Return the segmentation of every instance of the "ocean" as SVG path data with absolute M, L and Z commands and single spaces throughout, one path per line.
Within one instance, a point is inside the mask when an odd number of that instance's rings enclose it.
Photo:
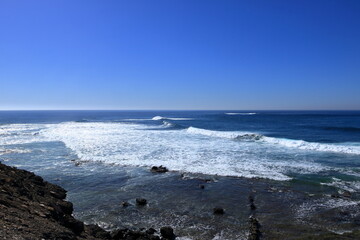
M 247 220 L 250 215 L 256 215 L 262 224 L 265 235 L 270 238 L 290 235 L 300 231 L 330 231 L 340 233 L 359 228 L 360 218 L 359 202 L 360 178 L 360 111 L 0 111 L 0 161 L 9 165 L 32 171 L 50 182 L 60 185 L 68 190 L 68 199 L 74 203 L 75 216 L 88 223 L 95 223 L 109 230 L 120 227 L 138 228 L 145 227 L 173 226 L 181 239 L 245 239 L 248 233 Z M 161 165 L 169 169 L 164 175 L 149 172 L 150 167 Z M 148 205 L 142 208 L 136 207 L 135 200 L 138 196 L 148 199 Z M 223 216 L 214 216 L 211 209 L 217 205 L 226 209 Z M 248 208 L 248 196 L 253 196 L 257 205 L 256 210 Z M 292 225 L 277 233 L 273 232 L 282 224 Z M 125 208 L 120 205 L 121 201 L 128 201 L 131 205 Z M 332 219 L 344 212 L 348 214 L 342 218 Z

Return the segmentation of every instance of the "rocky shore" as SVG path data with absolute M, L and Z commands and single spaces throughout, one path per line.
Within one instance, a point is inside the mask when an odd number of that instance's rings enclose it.
M 73 208 L 72 203 L 65 200 L 66 196 L 66 190 L 56 185 L 46 182 L 39 176 L 27 171 L 4 165 L 0 162 L 0 239 L 9 240 L 17 239 L 19 240 L 26 239 L 65 240 L 90 239 L 94 240 L 101 239 L 140 239 L 144 240 L 169 239 L 174 239 L 175 235 L 170 227 L 164 227 L 157 231 L 154 229 L 150 229 L 142 231 L 134 231 L 127 229 L 119 229 L 112 232 L 108 232 L 95 225 L 87 225 L 72 216 Z
M 46 182 L 40 177 L 28 171 L 22 170 L 4 165 L 0 162 L 0 239 L 9 240 L 37 239 L 52 240 L 78 240 L 85 239 L 100 240 L 104 239 L 113 240 L 121 239 L 134 240 L 170 240 L 176 238 L 172 228 L 165 226 L 156 230 L 152 228 L 139 230 L 119 229 L 109 232 L 96 225 L 87 225 L 72 216 L 73 210 L 73 206 L 71 202 L 66 201 L 66 190 L 56 185 Z M 263 219 L 257 216 L 258 205 L 254 196 L 250 195 L 248 199 L 248 206 L 244 206 L 250 209 L 248 233 L 247 240 L 272 239 L 280 239 L 271 237 L 275 231 L 280 231 L 276 236 L 285 236 L 281 232 L 285 229 L 290 229 L 289 235 L 281 239 L 360 239 L 360 231 L 358 230 L 341 234 L 320 231 L 314 232 L 309 226 L 309 232 L 304 232 L 298 235 L 291 234 L 291 224 L 284 226 L 274 220 L 271 225 L 267 222 L 263 225 Z M 220 216 L 227 213 L 220 207 L 215 207 L 213 214 Z M 146 204 L 146 199 L 136 199 L 138 205 Z M 162 170 L 155 172 L 165 172 Z

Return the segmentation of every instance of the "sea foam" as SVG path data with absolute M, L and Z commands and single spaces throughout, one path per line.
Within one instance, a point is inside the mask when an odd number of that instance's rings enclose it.
M 276 154 L 283 151 L 260 143 L 258 139 L 264 136 L 246 132 L 230 132 L 212 131 L 193 127 L 181 130 L 170 128 L 165 131 L 149 128 L 144 130 L 144 125 L 138 124 L 110 123 L 90 123 L 68 122 L 67 123 L 55 124 L 41 131 L 41 135 L 51 141 L 61 141 L 74 151 L 81 160 L 90 161 L 97 161 L 112 164 L 149 167 L 155 165 L 163 165 L 171 170 L 185 172 L 227 176 L 267 178 L 277 180 L 288 180 L 292 178 L 287 174 L 291 172 L 312 173 L 326 170 L 326 166 L 304 159 L 294 159 L 290 151 L 287 158 L 277 159 Z M 165 121 L 164 128 L 168 125 Z
M 187 132 L 195 134 L 199 134 L 208 136 L 226 138 L 236 140 L 256 141 L 275 145 L 279 145 L 290 148 L 295 148 L 303 150 L 313 151 L 328 152 L 347 154 L 351 154 L 360 155 L 360 146 L 355 146 L 350 143 L 348 145 L 332 144 L 319 143 L 309 142 L 301 140 L 295 140 L 283 138 L 277 138 L 264 136 L 260 134 L 256 133 L 249 132 L 229 131 L 218 131 L 189 127 L 187 130 Z

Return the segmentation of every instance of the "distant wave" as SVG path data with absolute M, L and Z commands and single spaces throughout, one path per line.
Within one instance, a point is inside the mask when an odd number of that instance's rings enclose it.
M 188 127 L 187 132 L 194 134 L 199 134 L 207 136 L 215 137 L 226 138 L 234 140 L 247 141 L 255 141 L 284 146 L 284 147 L 295 148 L 303 150 L 315 151 L 328 152 L 339 153 L 360 155 L 360 146 L 356 146 L 333 144 L 328 144 L 312 142 L 308 142 L 303 140 L 296 140 L 281 138 L 268 137 L 260 134 L 248 132 L 224 131 L 216 131 L 197 128 L 193 127 Z
M 324 130 L 333 130 L 337 131 L 352 132 L 360 132 L 360 128 L 356 127 L 339 127 L 333 126 L 329 126 L 327 127 L 323 127 Z
M 233 113 L 229 112 L 231 113 L 224 113 L 227 115 L 254 115 L 258 113 Z
M 179 120 L 192 120 L 192 118 L 171 118 L 159 116 L 156 116 L 151 119 L 153 120 L 176 120 L 174 121 Z
M 264 135 L 249 132 L 245 132 L 219 131 L 208 130 L 199 128 L 191 127 L 190 126 L 187 130 L 187 132 L 195 134 L 199 134 L 207 136 L 215 137 L 226 138 L 236 140 L 260 140 L 263 136 Z

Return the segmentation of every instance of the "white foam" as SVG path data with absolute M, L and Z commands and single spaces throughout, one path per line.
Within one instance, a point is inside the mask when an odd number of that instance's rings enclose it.
M 7 125 L 2 125 L 0 129 L 0 145 L 6 146 L 7 145 L 23 144 L 43 141 L 45 139 L 43 139 L 38 135 L 40 130 L 46 126 L 42 124 L 9 124 Z
M 15 153 L 28 153 L 33 152 L 29 149 L 20 149 L 16 148 L 12 149 L 4 149 L 0 148 L 0 155 L 10 154 Z
M 288 172 L 298 172 L 311 173 L 324 170 L 325 166 L 303 159 L 294 159 L 290 153 L 287 158 L 276 159 L 276 153 L 283 151 L 254 141 L 228 141 L 232 138 L 236 139 L 250 133 L 238 132 L 234 133 L 213 131 L 193 128 L 181 130 L 173 130 L 161 131 L 150 128 L 144 131 L 144 125 L 119 123 L 81 123 L 69 122 L 50 126 L 39 133 L 50 141 L 61 141 L 74 151 L 81 160 L 88 161 L 97 161 L 112 164 L 149 167 L 155 165 L 163 165 L 172 170 L 184 172 L 228 176 L 247 177 L 251 178 L 256 177 L 278 180 L 289 180 Z
M 345 145 L 335 144 L 328 144 L 320 143 L 308 142 L 301 140 L 295 140 L 280 138 L 266 137 L 264 137 L 260 140 L 262 141 L 273 144 L 277 144 L 283 146 L 291 148 L 295 148 L 303 150 L 313 151 L 328 152 L 347 154 L 349 154 L 360 155 L 360 147 L 358 146 Z
M 187 120 L 192 120 L 192 118 L 173 118 L 158 116 L 153 117 L 151 120 L 172 120 L 176 121 Z
M 193 127 L 189 127 L 186 131 L 189 133 L 196 134 L 198 134 L 207 136 L 224 138 L 231 139 L 239 139 L 243 137 L 249 137 L 249 138 L 253 137 L 255 139 L 253 140 L 258 139 L 262 137 L 260 134 L 256 134 L 251 132 L 229 131 L 216 131 L 198 128 Z
M 335 144 L 329 144 L 308 142 L 301 140 L 294 140 L 290 139 L 269 137 L 256 133 L 249 132 L 231 131 L 216 131 L 190 127 L 186 131 L 193 134 L 201 134 L 201 135 L 239 140 L 257 141 L 260 142 L 270 144 L 283 146 L 289 148 L 294 148 L 302 150 L 312 151 L 329 152 L 337 153 L 348 154 L 360 155 L 360 146 L 352 144 L 345 145 Z
M 4 146 L 4 149 L 24 149 L 17 146 L 12 147 L 11 144 L 18 144 L 48 141 L 62 141 L 77 154 L 82 161 L 97 161 L 112 164 L 149 167 L 155 165 L 164 165 L 170 169 L 183 172 L 242 177 L 257 177 L 278 180 L 290 180 L 289 173 L 314 173 L 330 169 L 326 166 L 310 161 L 306 154 L 306 150 L 317 151 L 323 151 L 358 154 L 357 150 L 360 146 L 354 145 L 347 146 L 304 142 L 300 140 L 279 139 L 263 136 L 257 133 L 236 131 L 215 131 L 191 127 L 181 130 L 172 130 L 173 123 L 163 120 L 163 128 L 169 128 L 165 131 L 160 131 L 156 128 L 144 130 L 144 125 L 140 124 L 115 122 L 111 123 L 97 122 L 69 122 L 57 124 L 13 124 L 1 126 L 0 146 Z M 11 153 L 0 149 L 0 154 Z M 286 146 L 285 150 L 281 147 L 275 146 Z M 299 152 L 304 152 L 304 154 L 299 156 Z M 22 150 L 13 150 L 21 153 Z M 297 153 L 296 159 L 292 156 Z
M 337 187 L 337 188 L 351 192 L 359 192 L 360 190 L 360 182 L 358 181 L 354 181 L 348 182 L 350 181 L 344 181 L 340 179 L 333 177 L 332 179 L 333 181 L 329 183 L 321 183 L 321 185 L 332 186 Z
M 227 115 L 254 115 L 258 113 L 235 113 L 231 112 L 229 113 L 224 113 Z

